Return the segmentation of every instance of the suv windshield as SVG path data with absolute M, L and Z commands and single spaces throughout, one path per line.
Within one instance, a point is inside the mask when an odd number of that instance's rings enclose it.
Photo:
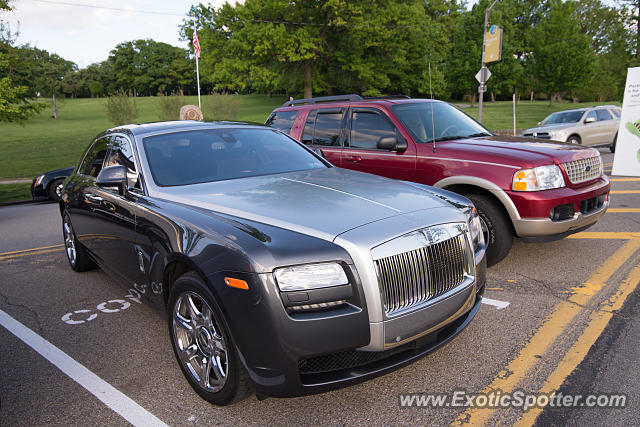
M 151 136 L 143 139 L 144 147 L 154 181 L 161 186 L 185 185 L 199 183 L 320 168 L 327 168 L 325 164 L 291 138 L 271 129 L 257 129 L 223 128 L 180 132 Z
M 555 124 L 570 123 L 575 123 L 579 122 L 584 113 L 584 110 L 577 110 L 575 111 L 571 111 L 557 112 L 552 114 L 546 118 L 541 122 L 541 125 Z
M 394 104 L 391 109 L 409 131 L 416 142 L 421 143 L 444 140 L 492 135 L 487 129 L 456 108 L 445 102 L 430 102 Z

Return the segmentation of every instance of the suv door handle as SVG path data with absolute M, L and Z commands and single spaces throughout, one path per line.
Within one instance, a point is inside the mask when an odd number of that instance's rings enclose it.
M 349 162 L 352 162 L 357 163 L 363 160 L 362 159 L 360 156 L 348 156 L 345 160 Z

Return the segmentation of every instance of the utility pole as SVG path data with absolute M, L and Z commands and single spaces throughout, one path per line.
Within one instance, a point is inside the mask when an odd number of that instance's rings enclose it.
M 485 15 L 483 31 L 482 59 L 480 74 L 481 76 L 480 81 L 480 85 L 478 89 L 479 95 L 479 99 L 478 120 L 481 124 L 482 120 L 483 103 L 484 93 L 486 91 L 487 73 L 488 69 L 486 68 L 485 61 L 486 35 L 488 29 L 489 21 L 489 17 L 498 0 L 494 0 L 490 7 L 485 10 Z

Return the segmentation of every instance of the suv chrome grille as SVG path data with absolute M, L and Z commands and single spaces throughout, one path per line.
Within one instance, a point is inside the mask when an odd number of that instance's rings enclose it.
M 467 271 L 468 260 L 465 251 L 467 244 L 466 232 L 448 239 L 409 251 L 385 257 L 374 261 L 378 277 L 382 300 L 386 314 L 392 314 L 420 304 L 435 298 L 453 289 L 464 282 L 468 276 Z
M 562 164 L 566 172 L 571 183 L 576 184 L 588 181 L 597 178 L 602 174 L 603 166 L 601 157 L 598 155 L 589 158 L 568 162 Z

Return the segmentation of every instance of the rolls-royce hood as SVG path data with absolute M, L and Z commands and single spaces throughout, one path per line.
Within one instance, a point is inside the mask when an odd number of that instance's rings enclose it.
M 346 231 L 379 220 L 412 212 L 438 208 L 452 210 L 452 217 L 459 219 L 460 211 L 454 207 L 454 202 L 446 202 L 444 196 L 415 185 L 368 174 L 336 168 L 329 168 L 237 179 L 182 186 L 160 188 L 156 197 L 187 205 L 199 210 L 205 209 L 217 213 L 280 227 L 329 240 Z

